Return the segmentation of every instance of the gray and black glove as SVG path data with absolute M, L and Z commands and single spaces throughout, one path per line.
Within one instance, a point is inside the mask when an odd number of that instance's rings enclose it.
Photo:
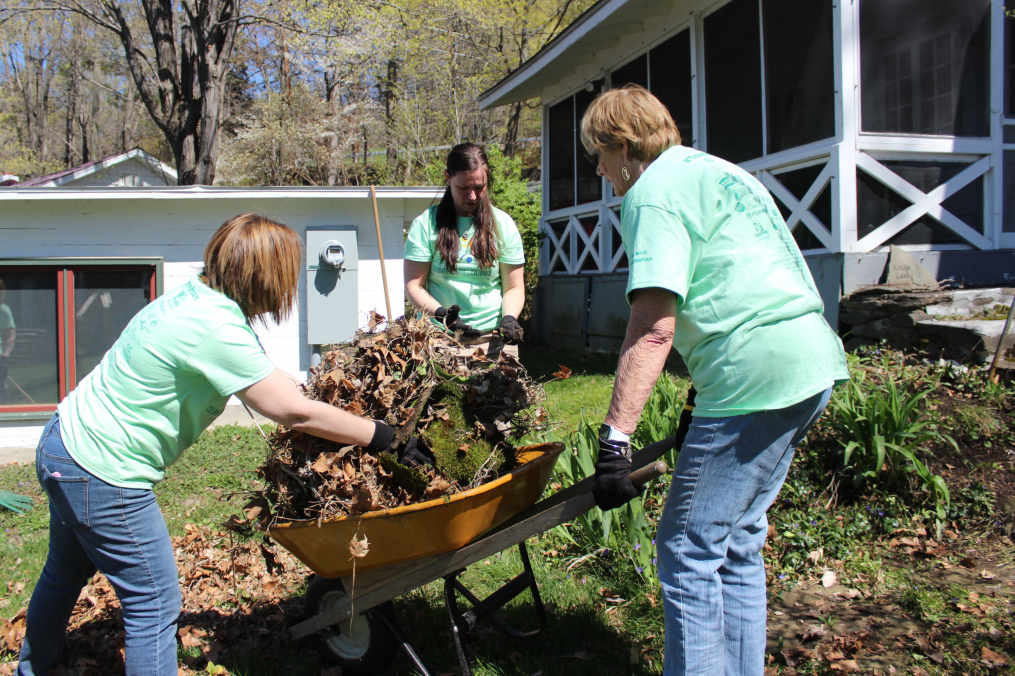
M 504 315 L 501 320 L 500 327 L 501 336 L 505 343 L 510 344 L 517 344 L 523 342 L 524 336 L 524 330 L 520 325 L 516 317 L 509 315 Z
M 643 489 L 634 486 L 630 480 L 631 466 L 631 451 L 629 443 L 608 439 L 609 427 L 604 424 L 600 430 L 600 447 L 593 484 L 592 492 L 597 506 L 604 510 L 609 510 L 621 506 L 640 494 Z M 674 436 L 647 446 L 642 449 L 652 458 L 656 458 L 673 448 L 681 449 L 691 424 L 696 392 L 692 386 L 679 417 L 677 430 Z
M 434 316 L 442 322 L 446 328 L 453 332 L 462 332 L 463 336 L 467 338 L 475 338 L 482 335 L 482 331 L 476 329 L 464 323 L 460 316 L 460 306 L 453 305 L 449 308 L 439 307 L 434 311 Z
M 9 357 L 4 355 L 0 354 L 0 378 L 6 378 L 9 372 Z
M 598 460 L 595 465 L 595 473 L 592 486 L 593 497 L 598 507 L 605 511 L 620 507 L 639 495 L 643 489 L 635 487 L 631 481 L 631 450 L 629 442 L 609 440 L 605 438 L 609 431 L 608 426 L 603 425 L 600 431 Z

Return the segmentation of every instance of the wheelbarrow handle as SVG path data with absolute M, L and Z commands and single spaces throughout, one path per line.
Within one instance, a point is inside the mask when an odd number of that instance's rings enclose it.
M 665 474 L 668 470 L 667 464 L 663 461 L 659 460 L 631 473 L 631 483 L 638 488 Z

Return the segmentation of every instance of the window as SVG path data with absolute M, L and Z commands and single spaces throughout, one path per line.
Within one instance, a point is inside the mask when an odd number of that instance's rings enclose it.
M 134 315 L 156 296 L 156 268 L 154 264 L 122 265 L 72 264 L 62 266 L 3 263 L 0 268 L 0 341 L 7 342 L 0 349 L 9 353 L 9 374 L 0 385 L 0 412 L 51 411 L 99 362 Z
M 989 14 L 990 0 L 860 0 L 861 97 L 862 130 L 867 132 L 906 133 L 958 136 L 989 136 L 988 78 L 990 45 Z
M 740 163 L 763 155 L 762 102 L 762 89 L 760 59 L 759 9 L 757 0 L 734 0 L 704 19 L 704 40 L 707 146 L 708 152 L 735 163 Z
M 575 206 L 575 161 L 574 110 L 574 97 L 569 97 L 563 101 L 549 107 L 548 142 L 549 208 L 553 210 Z
M 762 5 L 764 28 L 766 110 L 768 142 L 767 152 L 771 153 L 810 143 L 834 136 L 834 98 L 832 2 L 809 0 L 764 0 Z
M 611 72 L 611 88 L 619 88 L 627 84 L 638 84 L 647 88 L 667 107 L 680 133 L 682 146 L 693 146 L 692 68 L 691 62 L 690 29 L 686 29 L 626 64 Z
M 602 180 L 598 175 L 594 164 L 587 159 L 580 138 L 580 120 L 600 89 L 601 82 L 596 82 L 592 91 L 583 90 L 548 108 L 548 138 L 549 208 L 555 210 L 599 200 L 602 195 Z
M 686 29 L 649 51 L 650 90 L 668 109 L 680 133 L 682 146 L 693 146 L 693 134 L 692 75 L 690 30 Z
M 649 89 L 648 70 L 648 58 L 645 53 L 625 65 L 618 68 L 611 73 L 611 88 L 619 88 L 627 84 L 636 84 Z

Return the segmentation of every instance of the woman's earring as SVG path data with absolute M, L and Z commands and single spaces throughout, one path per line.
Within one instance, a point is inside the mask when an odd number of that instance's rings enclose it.
M 630 172 L 626 166 L 622 166 L 622 176 L 625 181 L 629 181 L 631 178 Z

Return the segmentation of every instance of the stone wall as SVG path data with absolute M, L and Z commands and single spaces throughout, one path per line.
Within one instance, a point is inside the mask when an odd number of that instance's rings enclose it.
M 845 346 L 848 351 L 885 340 L 895 347 L 904 348 L 916 347 L 930 351 L 945 350 L 954 357 L 985 361 L 992 357 L 999 340 L 1004 321 L 963 320 L 967 317 L 972 318 L 997 304 L 1010 305 L 1015 288 L 992 288 L 913 292 L 899 292 L 872 290 L 851 294 L 840 301 L 839 329 L 845 337 Z M 1005 351 L 1010 350 L 1015 338 L 1010 330 L 1005 340 Z

